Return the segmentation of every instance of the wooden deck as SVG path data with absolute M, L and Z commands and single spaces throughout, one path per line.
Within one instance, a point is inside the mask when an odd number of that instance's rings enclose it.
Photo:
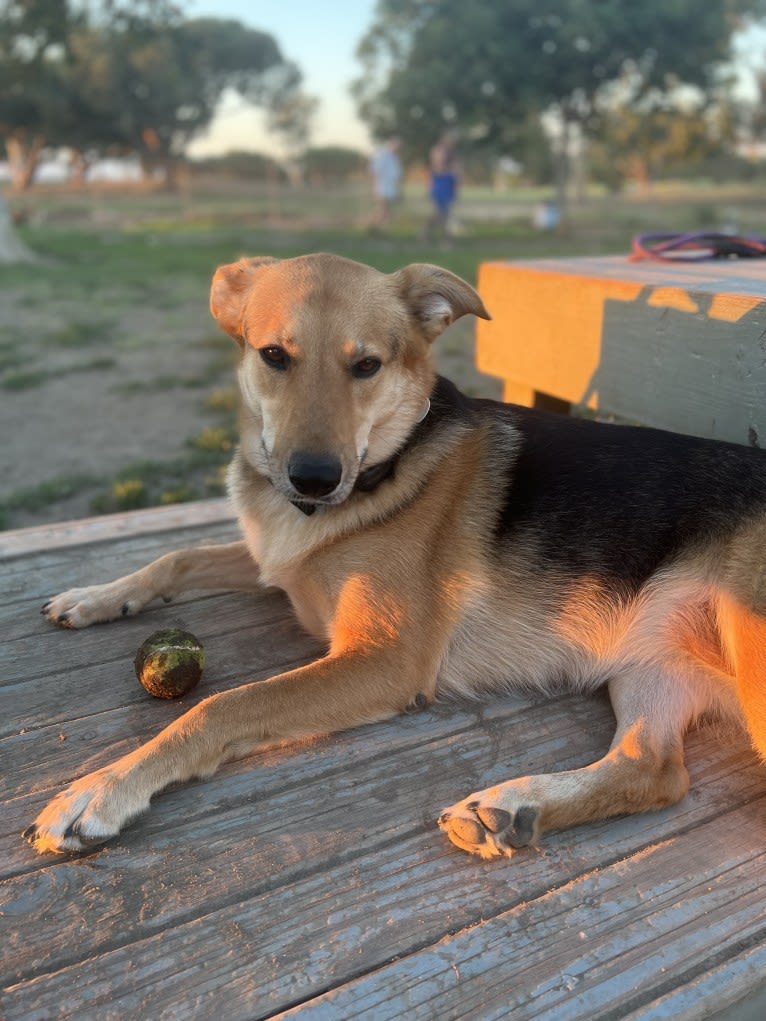
M 18 835 L 64 782 L 136 746 L 191 704 L 154 701 L 136 684 L 131 659 L 144 636 L 163 625 L 192 629 L 208 647 L 208 669 L 195 698 L 304 660 L 318 651 L 292 622 L 286 602 L 276 593 L 199 596 L 127 620 L 77 633 L 54 629 L 37 612 L 43 600 L 63 587 L 111 578 L 176 545 L 231 539 L 236 531 L 221 505 L 207 504 L 0 535 L 3 643 L 0 676 L 3 794 L 0 903 L 1 1017 L 11 1021 L 77 1017 L 78 1021 L 299 1018 L 312 1019 L 633 1019 L 763 1018 L 766 1008 L 766 772 L 741 741 L 727 744 L 699 731 L 687 741 L 693 790 L 674 809 L 550 835 L 541 851 L 521 851 L 512 861 L 482 862 L 453 849 L 433 823 L 441 807 L 479 787 L 516 774 L 577 766 L 603 753 L 611 738 L 612 718 L 606 700 L 570 698 L 552 703 L 509 698 L 484 705 L 439 705 L 433 710 L 228 765 L 213 779 L 160 795 L 147 815 L 99 852 L 76 858 L 39 858 Z

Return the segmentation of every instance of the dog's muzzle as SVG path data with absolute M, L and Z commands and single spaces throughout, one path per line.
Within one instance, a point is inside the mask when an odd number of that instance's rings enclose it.
M 319 498 L 327 496 L 333 492 L 341 482 L 342 474 L 342 466 L 339 460 L 332 456 L 315 454 L 304 452 L 296 452 L 288 460 L 288 478 L 295 491 L 302 496 L 312 498 Z

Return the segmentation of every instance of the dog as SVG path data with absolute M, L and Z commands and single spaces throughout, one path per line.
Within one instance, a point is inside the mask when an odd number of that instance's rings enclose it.
M 490 318 L 471 285 L 436 265 L 412 264 L 389 275 L 329 253 L 288 259 L 248 258 L 216 270 L 210 306 L 218 324 L 240 344 L 241 438 L 229 472 L 229 488 L 244 536 L 239 542 L 177 551 L 111 583 L 66 591 L 42 607 L 51 622 L 73 629 L 139 612 L 147 603 L 189 590 L 277 586 L 287 593 L 299 622 L 328 646 L 325 657 L 280 675 L 208 697 L 137 750 L 73 783 L 46 806 L 25 835 L 39 852 L 81 852 L 112 838 L 167 785 L 213 774 L 221 763 L 278 742 L 330 733 L 425 707 L 441 695 L 473 696 L 519 688 L 538 693 L 589 692 L 606 685 L 617 721 L 610 751 L 586 768 L 513 779 L 467 796 L 443 812 L 438 824 L 457 847 L 488 859 L 540 841 L 544 832 L 676 803 L 689 788 L 682 741 L 689 727 L 710 714 L 744 725 L 757 752 L 766 757 L 766 455 L 763 451 L 645 428 L 615 425 L 466 397 L 434 372 L 433 342 L 448 325 L 465 314 Z

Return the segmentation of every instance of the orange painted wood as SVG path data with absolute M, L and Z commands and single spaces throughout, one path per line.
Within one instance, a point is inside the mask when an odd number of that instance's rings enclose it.
M 541 403 L 534 395 L 543 394 L 625 419 L 694 434 L 758 445 L 766 441 L 766 260 L 670 264 L 655 262 L 631 262 L 624 256 L 483 263 L 479 272 L 479 289 L 493 320 L 477 324 L 477 368 L 504 381 L 504 393 L 521 403 Z

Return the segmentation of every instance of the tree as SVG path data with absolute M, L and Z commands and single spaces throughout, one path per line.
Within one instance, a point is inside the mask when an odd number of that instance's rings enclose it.
M 79 100 L 90 96 L 90 116 L 85 118 L 102 144 L 118 145 L 137 153 L 146 169 L 161 167 L 171 181 L 175 163 L 191 139 L 210 124 L 225 90 L 233 90 L 249 102 L 265 107 L 269 111 L 282 110 L 287 102 L 300 94 L 301 75 L 296 67 L 285 59 L 271 35 L 248 28 L 236 21 L 205 18 L 183 22 L 173 8 L 162 5 L 142 12 L 134 2 L 116 12 L 107 25 L 88 28 L 81 43 L 73 41 L 79 57 L 70 75 L 70 95 Z M 285 130 L 293 125 L 287 117 Z
M 32 168 L 42 146 L 68 146 L 80 154 L 83 165 L 88 151 L 135 151 L 147 170 L 160 166 L 171 181 L 174 167 L 189 140 L 209 125 L 227 89 L 268 110 L 275 130 L 307 133 L 311 101 L 300 90 L 301 74 L 281 53 L 273 37 L 232 20 L 209 18 L 186 20 L 169 0 L 105 0 L 99 5 L 75 6 L 63 0 L 0 0 L 0 133 L 17 154 L 16 164 Z M 15 176 L 16 187 L 23 187 L 30 177 L 31 171 Z
M 296 89 L 277 90 L 271 101 L 268 118 L 268 125 L 271 130 L 282 136 L 288 159 L 295 161 L 297 154 L 304 150 L 310 138 L 311 123 L 319 104 L 319 100 Z
M 557 126 L 560 196 L 565 194 L 571 137 L 576 133 L 586 139 L 599 132 L 601 109 L 616 95 L 632 104 L 677 88 L 681 83 L 705 91 L 712 89 L 719 69 L 730 53 L 731 36 L 744 19 L 766 12 L 764 0 L 606 0 L 512 0 L 486 0 L 478 5 L 459 0 L 378 0 L 375 21 L 357 50 L 366 72 L 354 87 L 360 114 L 376 135 L 397 133 L 423 154 L 445 127 L 457 127 L 469 142 L 502 152 L 513 152 L 520 128 L 531 113 L 551 116 Z
M 254 181 L 284 183 L 287 179 L 287 174 L 278 161 L 271 155 L 259 152 L 231 150 L 222 155 L 195 159 L 191 164 L 192 173 L 209 174 L 223 177 L 243 179 L 249 182 Z
M 653 105 L 647 108 L 618 106 L 611 108 L 603 118 L 598 140 L 593 143 L 588 157 L 592 177 L 615 191 L 626 179 L 633 178 L 647 191 L 651 180 L 705 163 L 722 154 L 734 139 L 734 125 L 727 105 L 722 103 L 705 106 L 691 105 L 683 106 L 675 103 L 663 106 Z
M 311 184 L 328 185 L 346 182 L 352 178 L 366 175 L 368 169 L 369 157 L 355 149 L 341 146 L 325 146 L 307 149 L 303 155 L 302 162 L 304 176 Z
M 735 111 L 743 136 L 743 140 L 756 151 L 766 140 L 766 71 L 762 70 L 755 75 L 753 83 L 754 87 L 754 94 L 750 99 L 738 101 Z
M 60 70 L 65 57 L 67 37 L 76 20 L 63 0 L 0 0 L 0 133 L 3 137 L 15 188 L 24 187 L 31 180 L 39 154 L 61 111 L 61 87 Z

